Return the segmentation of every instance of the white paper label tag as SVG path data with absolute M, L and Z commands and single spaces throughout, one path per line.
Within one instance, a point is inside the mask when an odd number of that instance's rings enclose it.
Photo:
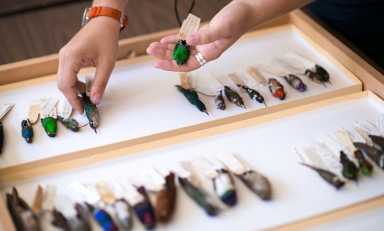
M 326 145 L 333 154 L 334 155 L 340 159 L 340 151 L 348 152 L 347 151 L 347 149 L 342 146 L 342 145 L 337 142 L 332 138 L 326 134 L 322 134 L 315 137 L 322 143 Z
M 165 180 L 153 167 L 149 166 L 145 167 L 146 168 L 141 169 L 141 173 L 147 177 L 149 179 L 155 184 L 161 186 L 166 184 Z
M 369 136 L 368 132 L 366 130 L 359 126 L 355 126 L 354 128 L 360 135 L 361 136 L 365 139 L 367 145 L 372 146 L 373 144 L 372 140 Z
M 215 96 L 217 92 L 215 88 L 211 87 L 211 85 L 207 83 L 206 78 L 203 77 L 205 76 L 199 76 L 197 80 L 196 87 L 196 91 L 197 91 L 203 94 L 210 96 Z
M 244 85 L 252 88 L 256 87 L 259 83 L 245 70 L 236 70 L 236 73 L 238 77 L 244 81 L 246 85 Z
M 137 187 L 141 187 L 142 186 L 147 190 L 155 192 L 158 192 L 162 190 L 164 186 L 156 184 L 148 178 L 148 177 L 141 174 L 142 175 L 129 176 L 128 178 L 130 183 Z
M 90 97 L 91 89 L 94 79 L 94 77 L 90 76 L 85 76 L 86 86 L 86 94 L 89 98 Z
M 206 155 L 202 156 L 202 158 L 203 160 L 216 170 L 218 170 L 225 169 L 224 165 L 221 163 L 215 158 L 211 155 Z
M 384 114 L 379 114 L 381 115 L 376 116 L 376 126 L 380 132 L 384 134 Z
M 257 85 L 261 85 L 264 86 L 268 85 L 268 82 L 263 76 L 257 69 L 258 68 L 251 67 L 246 69 L 247 73 L 255 79 L 257 83 Z
M 278 77 L 283 77 L 287 75 L 287 73 L 267 63 L 258 63 L 260 64 L 256 64 L 255 66 L 258 70 L 274 75 Z
M 44 99 L 40 99 L 40 115 L 43 115 L 41 116 L 46 117 L 52 110 L 55 106 L 58 101 L 58 99 L 52 98 L 46 98 Z
M 289 63 L 296 62 L 298 63 L 293 67 L 295 67 L 297 68 L 300 64 L 301 63 L 306 69 L 310 69 L 314 67 L 315 67 L 316 63 L 313 62 L 293 52 L 290 52 L 284 55 L 284 59 L 289 59 L 292 61 Z
M 144 200 L 144 198 L 128 181 L 128 179 L 122 178 L 120 177 L 115 180 L 121 190 L 122 190 L 123 194 L 123 195 L 126 200 L 131 206 L 135 206 L 138 203 Z
M 197 31 L 199 28 L 200 23 L 201 19 L 192 14 L 189 14 L 186 19 L 183 23 L 180 30 L 178 35 L 180 40 L 186 40 L 189 35 Z
M 251 171 L 252 169 L 248 163 L 242 158 L 238 155 L 237 154 L 233 154 L 240 163 L 244 166 L 245 172 Z
M 303 147 L 303 149 L 305 153 L 311 161 L 312 162 L 312 166 L 314 166 L 321 169 L 328 170 L 327 166 L 325 164 L 322 159 L 320 155 L 316 153 L 316 149 L 313 147 Z
M 235 87 L 234 86 L 228 79 L 228 77 L 224 75 L 220 75 L 222 76 L 216 76 L 216 78 L 223 86 L 227 86 L 231 88 Z
M 318 154 L 322 157 L 324 162 L 328 168 L 330 170 L 336 172 L 340 170 L 342 166 L 340 162 L 339 161 L 339 156 L 335 156 L 329 149 L 325 144 L 317 143 L 309 139 L 304 139 L 306 140 L 301 140 L 300 143 L 305 147 L 311 147 L 315 148 L 317 154 Z
M 21 121 L 25 119 L 28 119 L 28 116 L 30 107 L 30 103 L 28 102 L 22 102 L 18 104 L 19 106 L 19 111 L 20 119 Z
M 350 139 L 347 131 L 343 130 L 339 130 L 335 132 L 340 142 L 348 151 L 349 156 L 353 157 L 354 156 L 353 154 L 356 149 L 353 144 L 352 140 Z
M 77 215 L 77 211 L 75 209 L 73 204 L 67 196 L 58 196 L 60 197 L 55 197 L 54 201 L 54 205 L 57 211 L 58 211 L 68 220 L 74 219 Z
M 172 165 L 171 167 L 171 171 L 175 173 L 178 177 L 184 178 L 188 178 L 191 177 L 191 173 L 187 171 L 183 168 L 177 165 Z
M 6 113 L 15 105 L 13 104 L 2 104 L 4 105 L 0 105 L 0 121 Z
M 237 74 L 232 73 L 227 75 L 229 80 L 230 80 L 232 84 L 234 84 L 237 88 L 238 89 L 243 92 L 247 91 L 246 90 L 236 85 L 248 86 L 246 84 Z
M 218 173 L 217 172 L 204 158 L 200 157 L 195 157 L 191 159 L 191 161 L 194 165 L 201 173 L 209 178 L 213 179 L 218 177 Z
M 99 193 L 104 203 L 109 204 L 113 204 L 116 200 L 113 193 L 109 187 L 108 183 L 105 181 L 100 181 L 94 184 L 95 187 Z
M 70 117 L 70 116 L 72 112 L 72 107 L 69 102 L 64 96 L 58 103 L 57 110 L 57 115 L 65 119 Z
M 170 169 L 163 166 L 156 166 L 155 169 L 158 173 L 159 174 L 160 174 L 162 178 L 163 178 L 167 177 L 170 173 Z
M 312 166 L 313 164 L 309 157 L 307 156 L 305 152 L 304 147 L 292 147 L 292 148 L 294 152 L 298 158 L 299 159 L 299 163 L 302 163 Z
M 240 175 L 244 173 L 245 172 L 245 168 L 242 164 L 233 154 L 229 153 L 223 153 L 216 156 L 216 158 L 222 163 L 232 172 L 237 175 Z
M 295 60 L 284 57 L 280 58 L 281 57 L 273 57 L 273 63 L 277 63 L 286 71 L 290 73 L 304 75 L 306 69 L 302 63 Z
M 49 183 L 44 191 L 44 192 L 43 198 L 42 205 L 43 210 L 48 211 L 52 211 L 53 209 L 53 201 L 56 195 L 57 189 L 57 187 L 53 185 L 49 185 Z
M 56 107 L 53 107 L 53 108 L 49 114 L 47 115 L 50 117 L 57 119 L 57 112 Z
M 367 131 L 369 134 L 377 136 L 382 136 L 383 134 L 375 127 L 365 120 L 361 120 L 359 121 L 355 121 L 355 125 L 360 127 Z
M 212 73 L 206 73 L 200 76 L 202 77 L 198 80 L 202 79 L 211 87 L 209 88 L 213 88 L 215 92 L 214 94 L 216 94 L 218 91 L 223 90 L 223 87 L 218 80 L 214 77 Z
M 101 199 L 100 195 L 96 192 L 92 190 L 91 190 L 84 185 L 77 181 L 73 181 L 69 186 L 66 187 L 81 197 L 89 204 L 93 205 L 100 201 Z
M 29 106 L 28 117 L 26 117 L 30 120 L 31 124 L 35 124 L 37 121 L 39 117 L 40 107 L 40 100 L 35 100 L 30 102 L 30 108 Z
M 195 169 L 193 164 L 189 161 L 180 161 L 179 163 L 180 167 L 189 172 L 190 174 L 190 178 L 189 176 L 190 181 L 196 185 L 199 185 L 200 183 L 200 178 L 197 173 Z
M 345 127 L 341 127 L 341 129 L 346 131 L 348 134 L 350 138 L 353 142 L 357 142 L 366 143 L 366 140 L 351 126 L 347 126 Z

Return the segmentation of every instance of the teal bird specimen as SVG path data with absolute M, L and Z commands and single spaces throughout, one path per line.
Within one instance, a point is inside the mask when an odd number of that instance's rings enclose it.
M 90 99 L 86 94 L 87 93 L 82 93 L 82 97 L 84 102 L 84 108 L 86 113 L 87 119 L 88 117 L 90 127 L 93 129 L 94 129 L 95 133 L 97 133 L 96 127 L 97 128 L 99 124 L 99 112 L 95 104 L 92 103 Z
M 206 211 L 208 215 L 212 216 L 216 216 L 219 212 L 219 209 L 212 198 L 199 186 L 194 184 L 187 178 L 183 178 L 179 177 L 179 182 L 187 194 Z
M 33 135 L 34 135 L 33 132 L 32 126 L 29 120 L 30 119 L 24 119 L 21 123 L 21 130 L 22 136 L 26 141 L 28 143 L 32 143 Z
M 357 167 L 347 156 L 343 151 L 340 151 L 340 161 L 343 166 L 342 173 L 345 178 L 357 181 L 359 171 Z
M 191 104 L 196 106 L 201 112 L 204 112 L 209 115 L 204 104 L 198 99 L 198 95 L 197 92 L 192 89 L 187 89 L 189 90 L 184 89 L 183 87 L 179 85 L 175 85 L 180 92 L 182 92 L 187 99 Z
M 65 118 L 58 116 L 58 118 L 57 119 L 67 128 L 75 132 L 79 131 L 80 127 L 79 128 L 79 124 L 75 119 L 71 118 Z
M 303 165 L 310 168 L 319 173 L 319 174 L 324 180 L 338 189 L 340 189 L 343 185 L 344 187 L 345 182 L 344 182 L 337 177 L 336 175 L 331 172 L 321 169 L 314 167 L 311 166 L 306 164 L 301 164 Z

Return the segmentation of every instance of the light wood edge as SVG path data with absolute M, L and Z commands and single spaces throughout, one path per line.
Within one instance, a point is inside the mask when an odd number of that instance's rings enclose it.
M 313 40 L 326 50 L 337 60 L 356 76 L 360 79 L 363 84 L 363 90 L 367 90 L 371 91 L 379 96 L 379 97 L 384 98 L 384 76 L 377 70 L 360 57 L 345 45 L 317 23 L 302 11 L 301 10 L 297 10 L 290 13 L 291 24 L 293 24 L 306 34 L 310 36 Z
M 236 130 L 285 117 L 291 115 L 338 102 L 341 102 L 356 97 L 363 97 L 368 93 L 361 93 L 358 86 L 352 86 L 347 88 L 334 91 L 330 93 L 325 93 L 293 101 L 280 105 L 276 105 L 217 120 L 182 128 L 125 141 L 100 147 L 83 150 L 43 159 L 10 167 L 0 169 L 0 181 L 10 182 L 14 182 L 53 173 L 75 168 L 118 157 L 153 149 L 190 141 L 215 135 Z M 336 102 L 329 99 L 335 97 Z M 357 96 L 354 93 L 359 92 Z
M 362 90 L 362 82 L 350 71 L 335 58 L 328 52 L 316 42 L 296 26 L 292 26 L 292 29 L 297 33 L 313 47 L 318 51 L 330 61 L 340 70 L 346 75 L 347 75 L 350 80 L 356 85 L 360 85 Z M 332 77 L 330 80 L 332 81 Z
M 274 231 L 281 231 L 302 230 L 328 223 L 364 212 L 383 206 L 384 206 L 384 196 L 381 196 L 365 201 L 331 212 L 307 219 L 293 223 L 284 225 L 280 227 L 269 229 L 267 230 Z

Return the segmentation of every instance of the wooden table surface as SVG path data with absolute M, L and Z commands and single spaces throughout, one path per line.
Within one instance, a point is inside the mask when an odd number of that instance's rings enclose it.
M 35 4 L 27 4 L 20 1 L 2 0 L 0 6 L 7 6 L 7 8 L 0 12 L 0 65 L 56 53 L 72 38 L 81 27 L 81 22 L 84 9 L 92 4 L 91 0 L 81 1 L 58 0 L 44 1 L 34 0 Z M 178 26 L 174 11 L 174 0 L 164 0 L 160 1 L 146 0 L 130 0 L 126 9 L 126 13 L 129 17 L 129 27 L 121 33 L 120 39 L 132 37 L 164 30 L 174 28 Z M 193 13 L 202 18 L 202 21 L 208 21 L 223 7 L 231 1 L 229 0 L 195 0 L 196 3 L 194 8 Z M 192 1 L 190 0 L 179 0 L 178 4 L 180 18 L 185 17 Z M 10 5 L 18 3 L 15 7 Z M 22 4 L 26 4 L 23 8 Z

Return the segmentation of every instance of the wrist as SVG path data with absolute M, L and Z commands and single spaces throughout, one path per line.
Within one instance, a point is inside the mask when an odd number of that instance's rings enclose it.
M 122 12 L 125 12 L 125 9 L 128 2 L 128 0 L 93 0 L 92 6 L 103 6 L 113 8 Z

